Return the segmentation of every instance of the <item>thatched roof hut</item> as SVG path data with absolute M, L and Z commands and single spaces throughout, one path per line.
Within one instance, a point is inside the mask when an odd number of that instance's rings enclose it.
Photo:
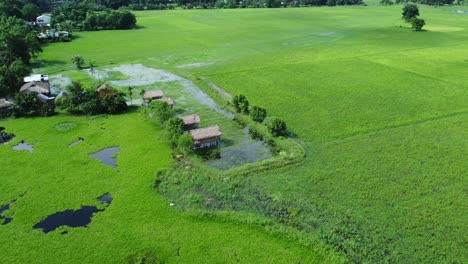
M 222 133 L 218 125 L 214 125 L 216 126 L 211 126 L 209 127 L 190 130 L 189 132 L 192 137 L 196 149 L 201 148 L 220 146 L 221 142 L 220 135 L 221 137 Z
M 98 93 L 99 92 L 108 90 L 112 90 L 112 87 L 106 84 L 103 84 L 101 85 L 97 88 Z
M 187 130 L 196 129 L 201 121 L 200 116 L 197 114 L 194 114 L 190 115 L 181 117 L 184 123 L 184 129 Z
M 50 87 L 48 82 L 33 81 L 31 82 L 25 83 L 20 89 L 20 94 L 23 94 L 31 92 L 35 92 L 39 94 L 50 94 Z
M 150 90 L 145 92 L 143 98 L 145 101 L 149 101 L 153 100 L 162 99 L 162 98 L 164 95 L 163 91 L 161 90 Z

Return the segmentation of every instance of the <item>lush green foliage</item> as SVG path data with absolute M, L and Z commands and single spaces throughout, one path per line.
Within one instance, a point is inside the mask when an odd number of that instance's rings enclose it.
M 35 33 L 29 30 L 23 20 L 13 17 L 0 16 L 0 43 L 3 43 L 0 47 L 0 96 L 11 95 L 18 90 L 23 81 L 22 80 L 25 75 L 29 74 L 30 70 L 28 66 L 30 59 L 35 57 L 38 53 L 42 51 L 38 41 L 35 36 Z
M 249 112 L 249 102 L 245 96 L 241 94 L 240 94 L 233 97 L 232 100 L 233 107 L 234 107 L 236 111 L 241 113 L 248 114 Z
M 245 226 L 228 220 L 182 213 L 170 206 L 165 198 L 156 194 L 151 187 L 156 171 L 171 165 L 171 155 L 167 143 L 157 138 L 163 138 L 163 131 L 147 121 L 142 111 L 120 115 L 108 116 L 81 116 L 59 115 L 47 118 L 35 118 L 2 120 L 1 125 L 7 128 L 8 132 L 16 134 L 15 141 L 5 145 L 0 145 L 2 190 L 0 194 L 0 204 L 4 205 L 14 199 L 18 199 L 6 213 L 14 218 L 10 224 L 0 226 L 0 242 L 2 246 L 1 263 L 27 263 L 33 261 L 39 263 L 124 263 L 128 261 L 157 258 L 162 263 L 213 263 L 221 261 L 251 263 L 255 262 L 266 263 L 272 262 L 281 263 L 300 262 L 315 263 L 332 262 L 337 259 L 319 255 L 320 246 L 304 247 L 271 234 L 266 234 L 261 228 Z M 108 191 L 113 198 L 113 203 L 104 211 L 94 215 L 91 224 L 85 228 L 62 227 L 48 235 L 31 227 L 48 215 L 69 209 L 76 209 L 83 205 L 100 205 L 96 198 Z M 102 164 L 88 155 L 110 146 L 119 146 L 121 150 L 117 157 L 117 170 Z M 33 153 L 12 150 L 11 146 L 22 140 L 35 145 Z M 81 136 L 85 141 L 71 147 L 67 146 Z M 62 235 L 63 230 L 69 232 Z
M 86 30 L 113 29 L 130 29 L 136 26 L 136 19 L 134 14 L 127 10 L 111 10 L 113 11 L 93 12 L 88 12 L 84 21 L 83 22 L 83 29 Z
M 409 22 L 411 23 L 412 28 L 416 31 L 421 31 L 423 26 L 425 25 L 425 20 L 417 17 L 414 17 L 416 18 L 412 18 Z
M 192 137 L 189 133 L 186 133 L 182 135 L 178 138 L 177 149 L 177 151 L 185 155 L 188 155 L 192 153 L 194 148 L 194 143 Z
M 85 89 L 80 82 L 73 82 L 67 88 L 69 96 L 60 98 L 62 99 L 56 104 L 71 113 L 78 114 L 114 114 L 119 113 L 127 109 L 125 94 L 111 88 L 99 91 L 91 89 Z
M 178 117 L 174 116 L 166 121 L 165 123 L 165 127 L 168 132 L 169 136 L 169 142 L 172 148 L 176 148 L 178 146 L 179 138 L 182 134 L 184 130 L 184 124 L 182 119 Z
M 253 189 L 293 208 L 302 208 L 298 221 L 308 228 L 300 229 L 309 237 L 315 237 L 333 246 L 351 261 L 361 258 L 368 263 L 466 263 L 465 240 L 460 234 L 467 233 L 462 200 L 466 200 L 464 176 L 467 168 L 466 113 L 467 94 L 466 51 L 468 16 L 453 13 L 461 7 L 418 7 L 428 23 L 425 34 L 417 34 L 402 27 L 401 6 L 386 6 L 284 9 L 228 10 L 183 10 L 164 12 L 136 12 L 142 30 L 90 32 L 79 32 L 77 42 L 47 45 L 41 57 L 48 71 L 82 77 L 87 74 L 76 74 L 69 55 L 77 53 L 96 60 L 99 66 L 139 62 L 157 68 L 166 68 L 197 82 L 198 78 L 208 80 L 232 94 L 245 94 L 253 105 L 262 105 L 272 114 L 287 122 L 288 128 L 304 146 L 307 156 L 300 164 L 266 172 L 248 174 Z M 115 238 L 97 247 L 106 253 L 111 246 L 116 250 L 100 258 L 112 259 L 130 251 L 126 249 L 114 255 L 121 249 Z M 206 249 L 204 263 L 220 261 L 212 256 L 219 248 L 211 248 L 201 239 L 191 243 Z M 3 256 L 19 256 L 16 249 L 44 249 L 40 246 L 22 247 L 25 241 L 16 241 L 18 247 L 7 246 Z M 158 239 L 155 243 L 163 243 L 156 252 L 176 250 L 167 245 L 178 238 Z M 199 62 L 213 63 L 202 67 L 180 68 L 175 67 Z M 46 241 L 56 245 L 68 237 L 48 237 Z M 142 225 L 147 232 L 162 234 L 150 225 Z M 40 260 L 56 259 L 57 255 L 41 254 Z M 184 179 L 175 177 L 174 186 L 187 184 Z M 155 210 L 141 211 L 160 216 L 165 214 Z M 232 218 L 243 219 L 238 212 L 231 211 Z M 103 42 L 113 43 L 112 48 L 95 44 Z M 257 214 L 254 208 L 245 208 L 246 213 Z M 143 208 L 127 206 L 132 213 Z M 44 241 L 36 239 L 32 245 L 43 245 Z M 144 200 L 140 202 L 148 207 L 153 200 Z M 193 252 L 194 263 L 202 257 Z M 31 250 L 29 257 L 38 256 L 37 251 Z M 249 192 L 244 200 L 255 200 Z M 166 234 L 179 233 L 170 228 Z M 230 188 L 232 194 L 242 189 Z M 220 183 L 213 177 L 217 190 Z M 197 230 L 190 226 L 182 230 Z M 147 237 L 137 230 L 137 236 Z M 255 262 L 269 262 L 263 258 Z M 127 230 L 125 237 L 134 231 Z M 206 92 L 213 91 L 206 85 Z
M 174 113 L 171 107 L 164 101 L 159 101 L 158 100 L 150 102 L 150 108 L 153 112 L 160 125 L 164 125 L 170 118 L 174 117 Z
M 279 136 L 284 136 L 287 134 L 287 130 L 286 123 L 282 120 L 279 118 L 275 117 L 270 120 L 268 120 L 268 128 L 272 134 L 272 135 L 276 137 Z
M 250 115 L 253 121 L 260 122 L 260 123 L 264 121 L 267 116 L 267 112 L 266 109 L 263 108 L 258 106 L 252 106 L 252 108 L 250 111 Z
M 419 17 L 419 9 L 417 5 L 413 3 L 407 3 L 403 8 L 402 18 L 407 22 L 410 22 L 412 19 L 417 17 L 418 15 Z
M 23 94 L 18 94 L 15 98 L 15 102 L 16 102 L 14 110 L 14 115 L 19 117 L 24 116 L 52 116 L 55 112 L 55 105 L 53 104 L 41 102 L 38 98 L 38 94 L 34 92 Z
M 78 69 L 81 69 L 82 67 L 85 63 L 85 61 L 83 57 L 79 55 L 75 55 L 71 60 L 72 63 L 75 64 Z

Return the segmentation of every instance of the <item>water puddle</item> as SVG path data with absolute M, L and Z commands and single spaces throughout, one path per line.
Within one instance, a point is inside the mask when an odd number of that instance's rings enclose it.
M 141 64 L 124 64 L 117 67 L 102 70 L 95 72 L 94 77 L 104 75 L 109 71 L 118 71 L 130 78 L 123 80 L 119 80 L 109 81 L 112 85 L 124 87 L 133 86 L 143 86 L 152 85 L 158 83 L 179 82 L 185 90 L 185 91 L 189 93 L 191 97 L 200 103 L 232 120 L 234 116 L 232 113 L 220 108 L 211 97 L 210 97 L 189 80 L 164 70 L 147 67 Z
M 12 218 L 10 217 L 6 217 L 2 215 L 4 212 L 9 210 L 10 208 L 10 204 L 9 204 L 2 206 L 0 209 L 0 221 L 3 220 L 2 226 L 3 225 L 5 225 L 11 222 L 12 220 Z M 13 199 L 12 204 L 14 201 Z
M 75 227 L 87 227 L 91 222 L 93 215 L 96 213 L 104 211 L 107 208 L 99 209 L 95 206 L 81 206 L 81 208 L 77 210 L 67 210 L 53 214 L 48 216 L 37 224 L 32 227 L 35 229 L 42 229 L 43 232 L 46 233 L 53 231 L 58 228 L 62 226 Z M 108 192 L 97 199 L 101 202 L 101 197 L 106 197 L 104 202 L 108 206 L 112 200 L 112 198 Z M 69 231 L 64 231 L 60 234 L 67 234 Z
M 78 137 L 78 139 L 72 143 L 67 146 L 72 147 L 78 144 L 83 141 L 85 140 L 81 137 Z
M 112 167 L 117 168 L 116 161 L 117 163 L 117 157 L 116 155 L 120 153 L 120 147 L 109 147 L 95 153 L 90 154 L 88 155 L 92 157 L 99 160 L 104 164 Z
M 242 140 L 237 144 L 236 144 L 231 147 L 221 148 L 221 158 L 214 160 L 207 161 L 205 164 L 208 166 L 221 170 L 226 170 L 234 167 L 243 165 L 248 163 L 252 163 L 270 158 L 273 156 L 270 151 L 268 147 L 264 145 L 263 141 L 256 141 L 247 138 Z
M 16 202 L 16 199 L 12 200 L 11 201 L 11 202 L 7 204 L 0 207 L 0 221 L 1 225 L 6 225 L 10 223 L 13 219 L 12 217 L 8 217 L 3 215 L 5 212 L 10 210 L 10 206 Z M 20 198 L 24 196 L 24 194 L 23 193 L 20 197 Z M 3 219 L 3 223 L 2 221 Z
M 103 209 L 99 209 L 95 206 L 83 206 L 77 210 L 68 210 L 61 212 L 56 213 L 47 217 L 43 220 L 37 224 L 32 227 L 35 229 L 42 229 L 44 233 L 50 232 L 56 229 L 61 226 L 78 227 L 85 227 L 91 223 L 91 219 L 93 214 L 105 210 Z
M 97 198 L 101 203 L 105 203 L 109 205 L 111 204 L 113 199 L 109 193 L 107 193 Z
M 27 143 L 26 143 L 23 139 L 20 143 L 12 147 L 13 149 L 17 151 L 26 150 L 30 152 L 31 153 L 32 153 L 34 149 L 33 150 L 33 146 Z

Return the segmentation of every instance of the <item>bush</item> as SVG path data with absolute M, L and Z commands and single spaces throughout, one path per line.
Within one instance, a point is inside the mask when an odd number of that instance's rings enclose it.
M 189 133 L 185 133 L 187 134 L 184 134 L 179 137 L 177 146 L 179 151 L 180 152 L 185 155 L 188 155 L 192 153 L 194 148 L 194 145 L 193 140 L 190 134 Z
M 123 111 L 127 109 L 125 94 L 117 91 L 110 87 L 99 92 L 92 90 L 87 90 L 78 82 L 72 82 L 72 84 L 67 87 L 69 94 L 68 98 L 63 97 L 57 102 L 59 107 L 67 109 L 67 111 L 73 114 L 115 114 Z
M 234 107 L 237 112 L 241 112 L 245 114 L 248 114 L 249 112 L 249 102 L 245 96 L 241 94 L 234 96 L 232 100 L 232 103 Z
M 250 115 L 252 119 L 253 120 L 260 123 L 263 122 L 267 115 L 266 109 L 263 108 L 258 106 L 253 106 L 251 111 L 250 114 Z
M 284 121 L 278 118 L 275 118 L 271 120 L 272 121 L 268 124 L 268 128 L 272 135 L 276 137 L 281 136 L 285 136 L 287 132 L 287 130 L 286 125 Z
M 403 8 L 402 18 L 407 22 L 410 22 L 412 19 L 417 17 L 418 15 L 419 17 L 419 10 L 417 5 L 413 3 L 407 3 Z
M 416 18 L 412 18 L 410 21 L 412 28 L 416 31 L 421 31 L 423 27 L 425 24 L 425 20 L 420 18 L 414 17 Z
M 55 112 L 55 105 L 43 102 L 38 99 L 38 94 L 34 92 L 24 94 L 16 96 L 16 104 L 13 110 L 15 116 L 52 116 Z
M 172 148 L 173 148 L 177 147 L 179 138 L 182 134 L 184 130 L 184 125 L 183 120 L 176 116 L 171 117 L 173 118 L 168 119 L 165 123 L 166 130 L 169 132 L 169 141 Z
M 168 120 L 175 115 L 174 114 L 172 108 L 166 103 L 168 102 L 160 101 L 152 101 L 150 104 L 150 108 L 154 113 L 154 114 L 159 121 L 161 125 L 164 125 L 167 120 Z

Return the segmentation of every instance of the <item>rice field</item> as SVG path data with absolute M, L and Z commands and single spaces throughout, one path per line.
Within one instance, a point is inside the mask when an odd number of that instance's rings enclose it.
M 56 43 L 47 45 L 35 64 L 45 73 L 59 74 L 92 82 L 85 73 L 76 71 L 70 61 L 75 54 L 94 60 L 99 69 L 135 63 L 172 72 L 196 82 L 201 79 L 212 82 L 231 94 L 243 93 L 254 104 L 267 108 L 268 114 L 285 120 L 289 129 L 306 149 L 307 157 L 302 163 L 274 170 L 252 174 L 239 179 L 240 185 L 248 188 L 235 196 L 246 203 L 228 207 L 236 202 L 225 196 L 225 207 L 217 210 L 229 215 L 229 220 L 189 213 L 196 192 L 209 194 L 228 185 L 223 179 L 202 178 L 195 189 L 192 182 L 168 183 L 175 196 L 179 190 L 188 212 L 169 206 L 169 200 L 150 189 L 156 170 L 172 166 L 170 152 L 161 131 L 147 123 L 140 112 L 108 117 L 73 117 L 65 115 L 43 119 L 1 120 L 0 124 L 17 135 L 16 144 L 21 138 L 34 145 L 34 153 L 17 152 L 7 146 L 0 146 L 1 185 L 0 205 L 18 197 L 10 212 L 15 218 L 10 224 L 0 227 L 1 261 L 6 263 L 45 262 L 124 262 L 129 255 L 151 249 L 166 263 L 297 263 L 464 263 L 468 261 L 466 250 L 467 239 L 468 97 L 468 16 L 452 12 L 463 7 L 420 7 L 421 17 L 426 20 L 426 31 L 413 33 L 401 19 L 401 6 L 376 6 L 273 9 L 137 11 L 138 29 L 127 31 L 74 32 L 76 37 L 71 43 Z M 65 236 L 58 233 L 43 234 L 31 227 L 48 214 L 97 203 L 96 198 L 107 192 L 115 194 L 114 201 L 105 212 L 96 215 L 89 227 L 70 230 Z M 243 218 L 269 217 L 268 207 L 252 198 L 257 191 L 275 203 L 296 211 L 283 226 L 316 242 L 312 247 L 276 231 L 269 231 Z M 102 147 L 121 146 L 117 170 L 105 167 L 86 156 Z M 59 132 L 55 127 L 62 122 L 77 124 L 71 131 Z M 66 147 L 79 135 L 86 140 L 72 148 Z M 115 73 L 116 78 L 125 80 L 125 76 Z M 205 208 L 207 214 L 216 210 Z

